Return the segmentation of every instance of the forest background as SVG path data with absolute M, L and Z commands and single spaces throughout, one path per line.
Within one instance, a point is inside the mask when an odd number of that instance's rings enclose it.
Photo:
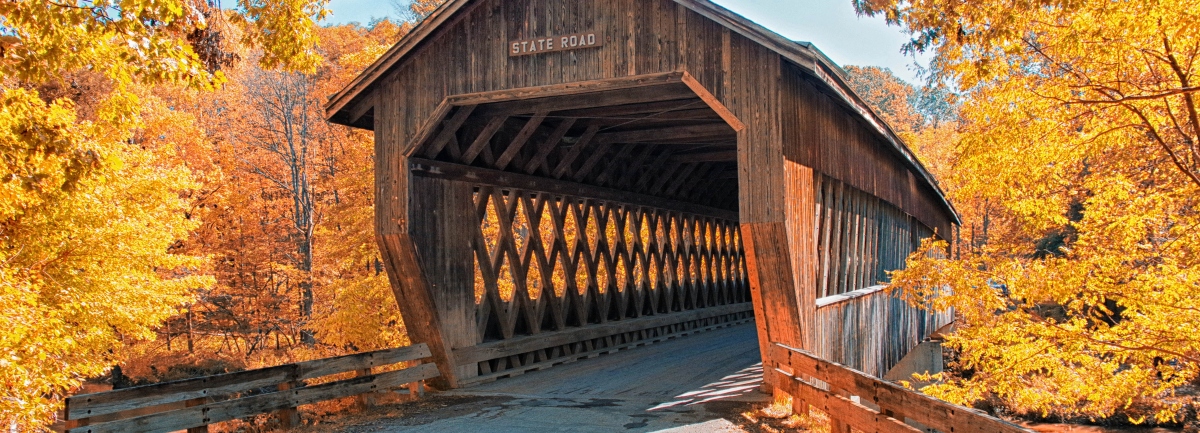
M 52 422 L 64 396 L 96 377 L 124 386 L 406 345 L 406 334 L 376 251 L 372 226 L 373 142 L 368 133 L 325 123 L 321 104 L 437 6 L 436 0 L 406 4 L 402 18 L 360 25 L 318 26 L 324 3 L 298 0 L 240 1 L 236 10 L 222 10 L 207 1 L 125 2 L 72 7 L 50 2 L 0 2 L 0 91 L 0 425 L 40 428 Z M 939 307 L 955 307 L 962 320 L 946 344 L 958 354 L 941 383 L 923 391 L 957 403 L 980 404 L 1011 414 L 1078 419 L 1177 422 L 1195 418 L 1196 406 L 1180 394 L 1196 381 L 1200 355 L 1200 249 L 1200 122 L 1195 99 L 1200 61 L 1200 7 L 1185 1 L 1122 2 L 1034 1 L 855 0 L 859 13 L 881 15 L 914 35 L 907 49 L 935 53 L 925 86 L 912 86 L 882 68 L 847 66 L 847 79 L 931 168 L 965 218 L 948 258 L 914 255 L 894 285 L 915 301 L 927 301 L 934 287 L 951 286 L 955 294 L 932 300 Z

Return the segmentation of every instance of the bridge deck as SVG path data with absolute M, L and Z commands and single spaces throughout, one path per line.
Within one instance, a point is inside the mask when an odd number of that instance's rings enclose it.
M 761 401 L 768 398 L 757 390 L 761 380 L 761 363 L 755 328 L 752 323 L 707 332 L 535 372 L 466 389 L 433 395 L 424 401 L 406 405 L 388 417 L 362 420 L 336 430 L 348 432 L 546 432 L 677 431 L 741 431 L 725 418 L 736 417 L 749 401 Z

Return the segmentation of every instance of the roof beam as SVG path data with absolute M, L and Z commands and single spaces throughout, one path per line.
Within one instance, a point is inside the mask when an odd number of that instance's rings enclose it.
M 574 181 L 579 182 L 583 181 L 590 172 L 608 153 L 611 143 L 597 142 L 598 147 L 593 150 L 593 152 L 580 168 L 580 169 L 575 172 L 572 178 Z
M 557 179 L 561 179 L 571 167 L 571 166 L 583 150 L 592 143 L 594 138 L 599 130 L 598 126 L 590 126 L 587 130 L 572 147 L 559 163 L 553 171 L 552 176 Z
M 557 111 L 651 102 L 676 100 L 695 97 L 694 91 L 682 84 L 665 84 L 631 91 L 627 89 L 578 94 L 567 97 L 555 96 L 497 102 L 480 101 L 476 98 L 467 98 L 460 101 L 451 101 L 454 105 L 476 103 L 487 104 L 479 109 L 482 115 L 524 115 L 542 111 Z
M 673 160 L 668 167 L 668 169 L 662 172 L 660 176 L 648 192 L 651 195 L 658 195 L 662 189 L 679 171 L 682 167 L 686 171 L 688 166 L 694 168 L 694 164 L 688 165 L 683 164 Z
M 719 151 L 698 153 L 678 154 L 674 157 L 681 162 L 737 162 L 737 150 L 728 150 L 726 151 Z
M 694 95 L 690 95 L 683 99 L 600 107 L 586 108 L 556 112 L 555 116 L 570 117 L 609 117 L 625 115 L 639 115 L 651 113 L 670 113 L 700 109 L 707 109 L 703 101 L 698 99 Z
M 452 118 L 444 123 L 442 131 L 430 144 L 424 153 L 427 158 L 433 158 L 441 152 L 446 144 L 450 141 L 472 113 L 475 108 L 474 104 L 458 108 L 458 110 Z
M 649 157 L 653 150 L 657 146 L 651 145 L 644 145 L 639 153 L 632 158 L 631 162 L 626 168 L 621 177 L 617 180 L 616 185 L 618 188 L 628 189 L 638 174 L 641 168 L 649 165 L 641 162 Z
M 721 137 L 736 140 L 736 133 L 727 125 L 723 123 L 682 126 L 637 130 L 602 134 L 597 137 L 598 142 L 609 143 L 665 142 L 685 140 L 689 139 Z
M 527 190 L 580 197 L 597 200 L 614 201 L 709 216 L 737 221 L 739 213 L 676 200 L 584 184 L 500 171 L 446 162 L 412 158 L 408 162 L 413 175 L 442 179 L 463 180 L 497 186 L 518 188 Z M 566 206 L 573 211 L 575 206 Z
M 671 158 L 672 154 L 669 150 L 664 149 L 649 166 L 647 171 L 646 169 L 639 178 L 633 188 L 640 191 L 645 190 L 649 181 L 657 174 L 662 174 L 664 166 Z
M 598 185 L 604 185 L 612 176 L 617 169 L 623 166 L 622 160 L 629 157 L 630 154 L 636 146 L 632 145 L 625 145 L 620 149 L 616 155 L 609 160 L 607 165 L 601 173 L 595 179 L 594 183 Z

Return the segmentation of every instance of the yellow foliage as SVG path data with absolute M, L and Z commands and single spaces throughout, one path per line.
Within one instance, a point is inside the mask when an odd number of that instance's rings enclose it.
M 131 93 L 115 94 L 98 110 L 96 123 L 76 120 L 74 106 L 68 101 L 43 102 L 34 91 L 6 88 L 0 96 L 0 139 L 3 209 L 0 213 L 0 365 L 0 423 L 37 428 L 50 419 L 58 400 L 72 387 L 112 365 L 121 355 L 115 350 L 122 342 L 154 337 L 151 328 L 175 312 L 175 306 L 186 301 L 191 290 L 209 281 L 192 273 L 197 260 L 167 252 L 177 239 L 185 237 L 194 224 L 182 217 L 189 204 L 180 195 L 195 186 L 188 171 L 173 162 L 172 148 L 152 141 L 135 144 L 129 132 L 140 125 L 140 116 L 130 116 L 128 106 L 141 100 Z
M 957 310 L 961 326 L 946 342 L 961 353 L 957 367 L 966 373 L 923 391 L 962 404 L 994 397 L 1021 413 L 1106 418 L 1137 405 L 1152 407 L 1158 422 L 1173 420 L 1180 411 L 1166 398 L 1200 374 L 1200 296 L 1200 137 L 1200 121 L 1196 113 L 1200 52 L 1200 3 L 1170 0 L 1135 2 L 1068 1 L 856 0 L 860 12 L 881 14 L 914 34 L 910 49 L 934 50 L 933 71 L 964 93 L 956 145 L 936 168 L 966 219 L 958 259 L 925 258 L 933 243 L 909 258 L 908 269 L 894 275 L 895 285 L 915 300 L 934 298 L 935 306 Z
M 59 2 L 15 1 L 0 5 L 0 151 L 0 330 L 0 425 L 25 430 L 43 429 L 63 395 L 87 377 L 95 376 L 123 358 L 122 345 L 154 337 L 154 328 L 190 299 L 194 289 L 212 284 L 210 278 L 202 276 L 201 260 L 172 251 L 198 223 L 190 217 L 191 194 L 200 187 L 181 155 L 201 136 L 190 116 L 183 115 L 141 86 L 160 85 L 207 89 L 224 80 L 217 67 L 225 63 L 220 57 L 220 36 L 212 26 L 224 19 L 224 13 L 203 1 L 183 0 L 154 1 L 135 0 L 116 2 Z M 313 31 L 320 7 L 283 0 L 257 3 L 250 18 L 271 36 L 259 40 L 272 64 L 303 68 L 309 64 L 305 35 Z

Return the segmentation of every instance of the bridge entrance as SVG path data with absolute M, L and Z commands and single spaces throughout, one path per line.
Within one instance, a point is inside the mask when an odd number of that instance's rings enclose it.
M 706 328 L 752 321 L 751 295 L 738 223 L 737 131 L 745 126 L 687 73 L 667 73 L 648 77 L 450 96 L 417 134 L 408 156 L 409 234 L 428 290 L 458 386 L 493 380 Z M 429 332 L 419 325 L 408 328 L 425 340 L 438 337 Z M 415 303 L 402 303 L 406 317 L 420 316 Z M 400 299 L 415 299 L 407 286 L 398 289 Z

